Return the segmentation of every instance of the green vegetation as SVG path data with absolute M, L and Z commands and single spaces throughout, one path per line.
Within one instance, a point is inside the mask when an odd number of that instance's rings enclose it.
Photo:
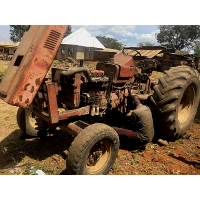
M 120 50 L 122 49 L 123 45 L 123 44 L 115 39 L 103 36 L 96 36 L 97 39 L 107 48 L 115 49 Z
M 169 152 L 169 156 L 174 156 L 175 154 L 173 151 L 171 152 Z
M 1 82 L 5 73 L 6 72 L 1 72 L 0 70 L 0 82 Z
M 113 165 L 111 169 L 112 174 L 113 173 L 116 172 L 118 175 L 120 171 L 116 165 Z
M 143 157 L 145 156 L 144 151 L 143 153 L 142 151 L 140 155 Z
M 196 51 L 200 50 L 200 41 L 194 41 L 193 44 L 193 48 L 194 52 L 198 52 Z
M 72 29 L 71 25 L 69 25 L 67 30 L 64 36 L 64 38 L 72 33 L 71 29 L 72 31 Z
M 149 41 L 146 42 L 140 42 L 138 45 L 138 47 L 149 46 L 154 46 L 156 44 Z
M 132 157 L 134 160 L 136 158 L 133 152 Z
M 24 34 L 24 32 L 29 30 L 30 26 L 31 25 L 10 25 L 10 40 L 14 42 L 20 42 L 20 41 Z M 71 32 L 72 27 L 69 25 L 67 30 L 64 36 L 65 37 L 72 33 L 72 30 Z
M 158 43 L 162 44 L 161 45 L 166 47 L 169 48 L 180 50 L 184 48 L 192 47 L 194 41 L 200 38 L 200 26 L 198 25 L 161 25 L 159 26 L 160 32 L 156 36 Z
M 30 27 L 30 25 L 10 25 L 10 40 L 14 42 L 20 42 L 21 39 L 25 31 L 28 31 Z
M 169 161 L 168 163 L 169 165 L 173 165 L 176 164 L 172 161 Z

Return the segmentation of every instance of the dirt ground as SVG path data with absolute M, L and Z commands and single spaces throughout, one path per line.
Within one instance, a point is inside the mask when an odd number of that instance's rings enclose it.
M 18 108 L 7 104 L 4 101 L 0 100 L 0 175 L 19 175 L 17 174 L 25 175 L 36 174 L 36 170 L 41 169 L 45 174 L 52 175 L 63 175 L 67 174 L 66 169 L 66 161 L 65 161 L 69 147 L 74 138 L 66 132 L 62 130 L 56 130 L 55 133 L 44 138 L 25 138 L 18 126 L 16 120 L 16 115 Z M 129 149 L 120 149 L 115 163 L 108 174 L 111 175 L 165 175 L 169 174 L 178 175 L 200 175 L 200 169 L 200 106 L 199 108 L 196 117 L 190 128 L 182 138 L 165 146 L 161 146 L 152 142 L 146 145 L 145 149 L 135 152 Z M 6 69 L 6 65 L 10 62 L 0 61 L 0 71 Z M 153 74 L 154 77 L 159 76 L 155 71 Z

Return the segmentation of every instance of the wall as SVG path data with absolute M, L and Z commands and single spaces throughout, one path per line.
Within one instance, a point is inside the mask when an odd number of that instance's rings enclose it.
M 94 56 L 95 54 L 95 50 L 98 50 L 98 48 L 88 47 L 84 47 L 80 46 L 72 45 L 61 44 L 57 53 L 55 57 L 56 60 L 62 59 L 66 59 L 68 57 L 72 57 L 74 59 L 82 60 L 91 61 L 95 60 Z M 70 54 L 70 49 L 73 50 L 72 54 Z M 101 50 L 100 48 L 99 50 Z
M 109 61 L 111 57 L 112 59 L 116 53 L 114 52 L 106 52 L 98 51 L 94 51 L 94 60 L 99 61 Z
M 77 45 L 76 50 L 74 57 L 75 56 L 74 58 L 80 60 L 84 60 L 85 58 L 85 47 L 78 46 Z
M 17 49 L 12 47 L 10 48 L 9 49 L 9 53 L 10 55 L 14 55 L 14 54 L 16 50 Z
M 102 49 L 91 47 L 86 47 L 85 50 L 85 60 L 87 61 L 91 61 L 95 60 L 95 50 L 102 50 Z
M 15 47 L 0 47 L 0 52 L 4 53 L 8 51 L 9 55 L 14 55 L 15 52 L 17 48 Z
M 72 57 L 74 59 L 84 59 L 84 47 L 74 46 L 76 45 L 71 45 L 61 44 L 55 57 L 56 60 L 62 59 L 66 59 L 68 57 Z

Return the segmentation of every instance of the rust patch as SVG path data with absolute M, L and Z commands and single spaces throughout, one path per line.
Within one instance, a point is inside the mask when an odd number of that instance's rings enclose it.
M 2 98 L 6 98 L 8 96 L 6 94 L 0 93 L 0 97 Z
M 34 91 L 34 87 L 33 85 L 30 91 L 32 94 Z
M 24 90 L 27 90 L 27 88 L 30 84 L 31 83 L 27 83 L 24 87 Z
M 27 105 L 29 102 L 29 98 L 27 98 L 25 102 Z
M 50 65 L 46 66 L 46 69 L 49 70 L 50 69 Z
M 40 85 L 40 78 L 37 78 L 35 84 L 36 82 L 36 86 L 39 85 Z
M 22 97 L 24 96 L 20 95 L 19 98 L 20 101 L 22 101 Z

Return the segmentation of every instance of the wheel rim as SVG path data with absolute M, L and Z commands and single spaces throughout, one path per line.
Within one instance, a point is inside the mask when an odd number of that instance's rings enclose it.
M 88 156 L 86 164 L 86 170 L 88 174 L 96 174 L 102 170 L 107 164 L 110 158 L 111 154 L 111 142 L 105 139 L 104 140 L 98 141 L 91 149 Z
M 190 115 L 190 113 L 192 109 L 194 101 L 195 93 L 194 87 L 190 85 L 191 86 L 188 86 L 184 93 L 179 106 L 178 113 L 178 119 L 179 123 L 183 124 L 188 118 Z
M 35 128 L 37 127 L 36 122 L 36 120 L 34 116 L 33 118 L 32 111 L 29 116 L 29 122 L 32 127 Z

